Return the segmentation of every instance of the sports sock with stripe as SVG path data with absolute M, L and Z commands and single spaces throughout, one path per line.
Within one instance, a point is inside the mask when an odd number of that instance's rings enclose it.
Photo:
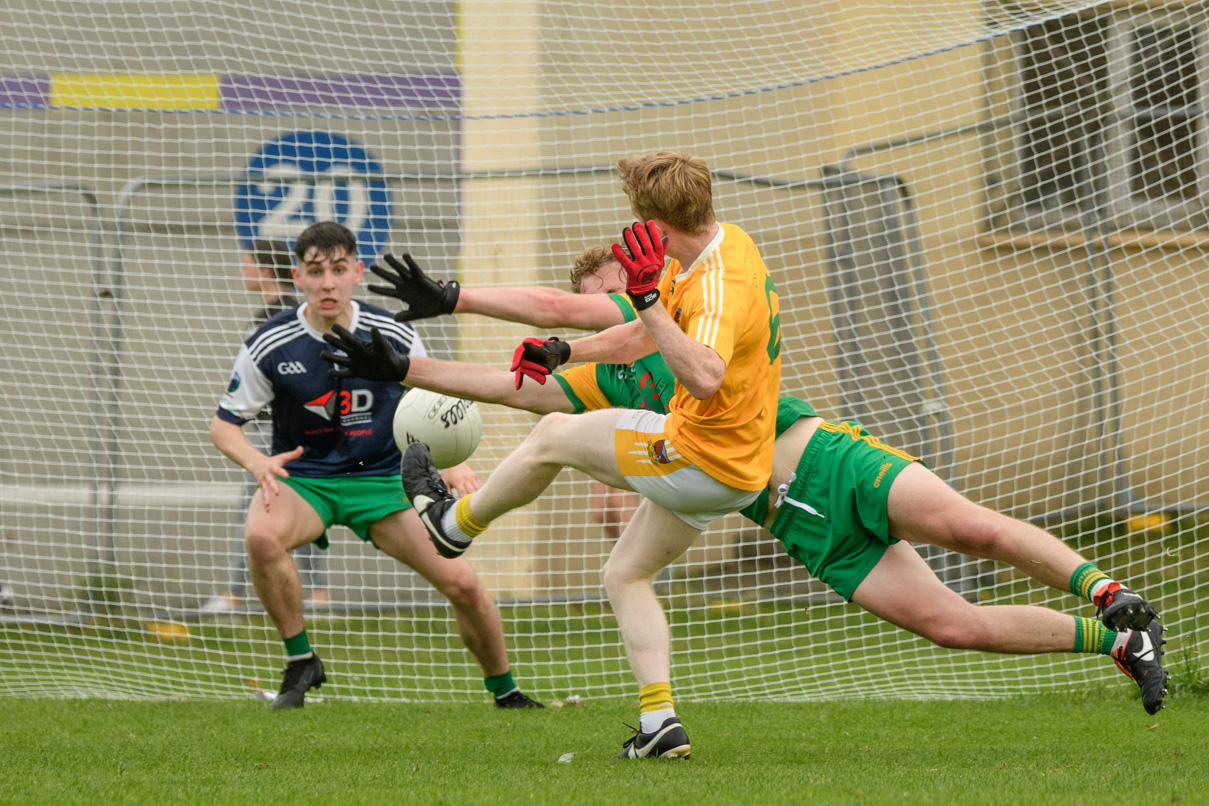
M 1118 633 L 1107 628 L 1095 618 L 1075 617 L 1075 640 L 1072 652 L 1079 653 L 1110 654 L 1117 639 Z
M 1094 604 L 1098 604 L 1099 598 L 1109 591 L 1122 587 L 1100 570 L 1093 563 L 1085 562 L 1076 568 L 1070 579 L 1070 589 L 1072 593 Z
M 670 682 L 655 682 L 640 688 L 639 696 L 640 712 L 640 732 L 645 733 L 652 733 L 658 730 L 663 724 L 665 720 L 675 716 L 671 692 Z
M 469 502 L 472 495 L 468 495 L 459 499 L 454 506 L 447 509 L 441 519 L 441 529 L 447 537 L 468 541 L 472 540 L 486 530 L 489 524 L 479 522 L 470 512 Z
M 484 682 L 485 686 L 497 700 L 518 689 L 510 670 L 499 675 L 490 676 L 484 677 Z
M 287 656 L 287 662 L 291 662 L 312 657 L 313 653 L 309 644 L 309 640 L 305 629 L 299 633 L 292 637 L 283 639 Z

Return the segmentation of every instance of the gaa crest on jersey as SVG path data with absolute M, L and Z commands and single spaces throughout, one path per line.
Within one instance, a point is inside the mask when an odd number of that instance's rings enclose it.
M 232 394 L 238 390 L 241 384 L 241 379 L 238 373 L 233 373 L 226 389 L 227 395 Z
M 648 456 L 652 462 L 660 464 L 669 464 L 671 461 L 668 455 L 668 445 L 666 440 L 662 439 L 658 439 L 648 444 Z

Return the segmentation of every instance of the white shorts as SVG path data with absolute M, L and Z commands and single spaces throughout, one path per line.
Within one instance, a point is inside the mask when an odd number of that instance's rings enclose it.
M 620 472 L 634 491 L 671 512 L 690 526 L 702 530 L 719 517 L 741 509 L 766 492 L 762 489 L 757 491 L 741 490 L 720 482 L 682 456 L 664 434 L 666 415 L 644 410 L 626 410 L 618 419 L 615 429 L 614 449 Z

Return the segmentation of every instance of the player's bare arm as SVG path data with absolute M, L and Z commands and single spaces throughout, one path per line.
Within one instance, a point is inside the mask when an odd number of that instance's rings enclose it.
M 411 321 L 446 314 L 476 314 L 540 328 L 568 327 L 587 330 L 599 330 L 624 322 L 623 314 L 606 295 L 572 293 L 542 286 L 485 288 L 463 288 L 455 281 L 434 280 L 426 274 L 410 255 L 404 254 L 401 260 L 390 254 L 382 256 L 384 265 L 375 263 L 370 270 L 389 285 L 371 285 L 370 290 L 399 300 L 409 307 L 395 316 L 400 321 Z
M 507 287 L 478 289 L 462 288 L 456 312 L 479 314 L 502 320 L 520 323 L 543 329 L 566 327 L 584 330 L 602 330 L 624 322 L 623 316 L 616 304 L 605 294 L 577 294 L 548 287 L 535 286 L 531 287 Z
M 726 369 L 726 364 L 716 351 L 684 333 L 662 306 L 654 306 L 639 312 L 640 319 L 673 375 L 695 399 L 703 399 L 715 393 L 721 385 Z
M 215 416 L 211 421 L 210 434 L 213 444 L 227 457 L 253 475 L 264 494 L 262 496 L 265 509 L 269 511 L 271 499 L 280 493 L 277 478 L 288 478 L 290 473 L 284 468 L 286 464 L 300 457 L 304 451 L 302 445 L 286 453 L 267 455 L 256 449 L 248 440 L 241 427 Z
M 574 411 L 573 406 L 558 384 L 543 385 L 529 384 L 517 389 L 511 374 L 505 371 L 482 365 L 400 355 L 376 330 L 371 331 L 371 341 L 363 340 L 342 327 L 337 326 L 323 337 L 334 350 L 323 352 L 322 357 L 334 365 L 328 373 L 334 377 L 356 377 L 365 379 L 404 382 L 410 386 L 479 402 L 496 403 L 541 414 Z
M 482 365 L 425 358 L 413 358 L 407 381 L 408 385 L 479 402 L 500 404 L 540 414 L 558 412 L 571 413 L 575 409 L 559 384 L 524 384 L 518 389 L 510 372 Z
M 658 347 L 643 323 L 640 319 L 609 328 L 598 333 L 568 342 L 571 348 L 568 360 L 574 362 L 624 363 L 631 363 L 656 351 Z

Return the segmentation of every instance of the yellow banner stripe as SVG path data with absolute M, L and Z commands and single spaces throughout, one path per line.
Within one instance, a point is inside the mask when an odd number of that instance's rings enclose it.
M 73 107 L 119 109 L 193 110 L 215 110 L 220 108 L 219 76 L 214 74 L 75 74 L 51 73 L 50 102 L 51 107 Z

